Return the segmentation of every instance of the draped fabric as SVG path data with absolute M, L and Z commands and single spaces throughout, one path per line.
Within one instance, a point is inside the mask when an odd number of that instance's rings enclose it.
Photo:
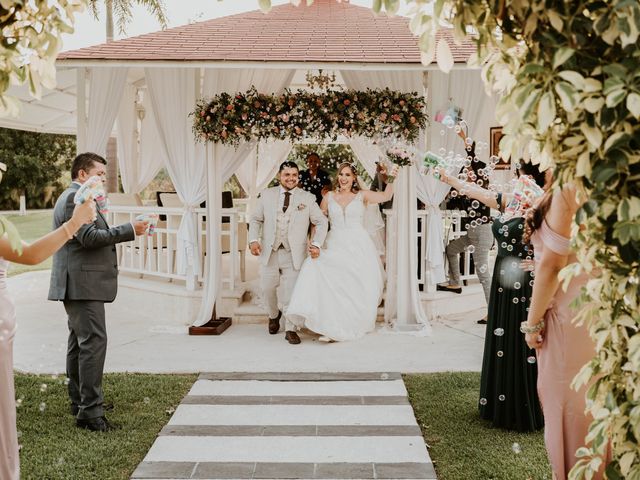
M 159 134 L 157 140 L 163 147 L 166 157 L 166 167 L 178 195 L 184 206 L 183 216 L 177 232 L 177 271 L 192 278 L 200 273 L 200 267 L 197 237 L 197 228 L 193 212 L 206 197 L 206 169 L 204 145 L 197 143 L 194 138 L 189 117 L 200 95 L 200 69 L 159 68 L 146 68 L 145 74 L 153 112 Z
M 247 209 L 247 216 L 251 213 L 255 207 L 257 196 L 269 183 L 275 176 L 279 166 L 288 156 L 293 146 L 292 144 L 286 141 L 277 140 L 275 141 L 260 142 L 249 154 L 245 161 L 239 166 L 235 173 L 239 182 L 249 197 L 249 203 Z
M 367 141 L 360 137 L 356 137 L 348 139 L 348 143 L 358 159 L 369 175 L 373 178 L 375 174 L 376 170 L 375 162 L 381 159 L 384 155 L 382 149 L 377 145 Z
M 149 95 L 145 95 L 141 105 L 144 118 L 138 124 L 138 112 L 136 108 L 136 100 L 139 88 L 129 83 L 124 89 L 117 120 L 118 144 L 118 161 L 123 189 L 125 193 L 139 193 L 151 182 L 165 162 L 164 149 L 161 148 L 150 102 Z
M 416 171 L 404 167 L 395 182 L 395 190 L 392 213 L 388 227 L 391 233 L 387 246 L 387 289 L 385 299 L 385 320 L 397 331 L 419 331 L 425 335 L 431 331 L 421 303 L 417 277 L 417 249 L 416 234 L 417 228 Z M 351 71 L 345 70 L 341 73 L 347 87 L 357 89 L 388 87 L 395 91 L 423 93 L 423 73 L 403 71 Z M 362 156 L 366 158 L 366 163 L 377 160 L 362 152 Z M 358 145 L 356 140 L 353 144 Z
M 289 85 L 296 70 L 226 69 L 222 70 L 208 69 L 204 75 L 204 90 L 205 96 L 215 95 L 224 92 L 233 92 L 246 91 L 254 85 L 259 92 L 268 93 L 276 93 L 280 92 Z M 207 199 L 208 217 L 219 219 L 221 214 L 221 193 L 225 182 L 255 150 L 257 142 L 253 141 L 242 144 L 236 148 L 217 144 L 208 146 L 206 162 L 202 164 L 207 166 L 205 178 L 207 183 Z M 220 289 L 221 269 L 221 262 L 219 230 L 214 228 L 219 224 L 210 221 L 207 239 L 208 245 L 207 252 L 219 252 L 215 255 L 207 255 L 206 272 L 202 304 L 194 325 L 203 325 L 211 319 L 215 303 Z
M 127 68 L 106 68 L 97 67 L 89 69 L 90 81 L 89 102 L 87 120 L 87 130 L 86 145 L 78 145 L 78 152 L 91 151 L 106 158 L 106 146 L 113 130 L 114 123 L 120 106 L 120 102 L 127 77 Z

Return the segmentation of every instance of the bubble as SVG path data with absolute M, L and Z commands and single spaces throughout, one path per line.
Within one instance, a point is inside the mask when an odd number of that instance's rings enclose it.
M 476 200 L 473 200 L 471 204 L 472 208 L 476 209 L 480 207 L 480 203 Z
M 487 399 L 485 398 L 480 398 L 479 403 L 482 405 L 486 405 L 487 403 Z
M 527 357 L 527 362 L 530 364 L 535 364 L 536 362 L 536 357 L 534 356 L 531 356 Z
M 520 289 L 521 287 L 521 286 L 520 282 L 515 282 L 514 284 L 514 288 L 516 289 Z
M 39 410 L 40 412 L 44 412 L 46 408 L 46 404 L 45 402 L 41 402 L 39 406 Z
M 485 273 L 487 271 L 487 267 L 486 265 L 482 265 L 478 267 L 478 269 L 480 272 L 481 273 Z
M 498 351 L 497 352 L 497 356 L 501 358 L 503 357 L 504 353 L 504 352 L 500 350 Z
M 476 216 L 476 212 L 472 210 L 468 212 L 469 217 L 474 218 Z
M 511 245 L 507 245 L 507 251 L 511 251 L 513 250 L 513 246 Z
M 456 133 L 460 133 L 461 129 L 462 128 L 458 125 L 457 124 L 454 128 L 454 130 Z
M 500 400 L 498 401 L 505 401 L 505 397 L 506 398 L 504 394 L 500 394 L 502 395 L 499 395 L 498 399 Z
M 481 219 L 482 222 L 487 222 L 488 219 L 487 216 L 482 216 Z
M 47 384 L 44 384 L 44 383 L 40 385 L 40 392 L 46 392 L 47 388 L 48 388 Z
M 516 304 L 520 303 L 519 302 L 519 299 L 516 297 L 513 298 L 513 303 Z
M 520 300 L 521 300 L 522 303 L 525 303 L 526 301 L 526 297 L 522 296 Z
M 64 381 L 64 385 L 69 385 L 70 381 L 70 378 L 66 377 L 65 377 Z
M 451 197 L 453 198 L 457 197 L 458 194 L 456 190 L 452 190 L 451 193 Z
M 532 288 L 534 284 L 534 282 L 532 279 L 529 283 L 529 284 Z
M 443 136 L 445 135 L 445 133 L 444 129 L 441 129 L 440 131 L 440 135 Z
M 494 330 L 494 334 L 497 336 L 503 336 L 504 334 L 504 329 L 502 328 L 497 328 Z
M 498 290 L 499 293 L 502 293 L 503 292 L 503 288 L 501 287 L 499 287 Z
M 16 400 L 16 407 L 19 408 L 22 406 L 23 401 L 23 397 L 21 397 Z
M 388 373 L 382 373 L 380 376 L 381 379 L 383 380 L 387 380 L 389 377 Z
M 501 245 L 502 248 L 506 248 L 507 246 L 506 242 L 502 242 Z
M 512 446 L 512 451 L 516 454 L 520 454 L 521 452 L 521 447 L 518 442 L 514 442 Z
M 144 397 L 143 401 L 145 404 L 149 404 L 150 402 L 150 401 L 149 397 Z
M 446 149 L 443 147 L 441 147 L 438 151 L 438 152 L 441 156 L 445 156 L 446 154 Z
M 467 249 L 469 253 L 473 253 L 475 252 L 475 248 L 474 245 L 470 245 Z

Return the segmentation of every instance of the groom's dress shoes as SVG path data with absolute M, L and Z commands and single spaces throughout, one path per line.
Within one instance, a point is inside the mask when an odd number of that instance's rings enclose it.
M 270 334 L 277 334 L 280 328 L 280 320 L 282 313 L 283 312 L 279 312 L 277 317 L 274 319 L 269 318 L 269 324 L 268 328 Z
M 301 340 L 297 333 L 293 331 L 287 331 L 285 335 L 285 339 L 291 344 L 300 344 Z
M 117 425 L 110 423 L 105 416 L 101 417 L 86 419 L 76 419 L 76 425 L 77 427 L 86 429 L 92 431 L 96 431 L 105 432 L 115 430 L 119 428 Z

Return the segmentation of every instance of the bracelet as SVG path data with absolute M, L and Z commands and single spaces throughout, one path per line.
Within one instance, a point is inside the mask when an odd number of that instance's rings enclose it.
M 525 321 L 521 322 L 520 327 L 520 332 L 526 334 L 532 334 L 537 333 L 544 329 L 545 328 L 545 324 L 544 320 L 541 320 L 540 322 L 535 325 L 531 326 L 530 327 L 527 321 Z
M 69 228 L 68 223 L 69 222 L 64 222 L 62 225 L 62 227 L 66 234 L 68 239 L 72 239 L 73 238 L 73 234 Z

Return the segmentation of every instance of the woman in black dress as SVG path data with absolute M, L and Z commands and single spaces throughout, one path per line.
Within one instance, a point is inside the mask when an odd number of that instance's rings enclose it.
M 526 320 L 533 283 L 533 276 L 531 271 L 532 251 L 522 240 L 524 229 L 524 210 L 534 199 L 527 199 L 505 214 L 505 209 L 513 200 L 513 195 L 496 193 L 450 176 L 441 168 L 440 179 L 465 194 L 501 212 L 501 216 L 493 220 L 492 231 L 498 245 L 498 251 L 491 285 L 481 378 L 479 405 L 480 416 L 492 422 L 495 427 L 519 431 L 533 431 L 543 427 L 543 418 L 536 389 L 537 371 L 535 352 L 527 346 L 519 330 L 520 322 Z M 537 166 L 522 161 L 518 174 L 530 176 L 538 186 L 544 188 L 551 176 L 544 172 L 540 172 Z

